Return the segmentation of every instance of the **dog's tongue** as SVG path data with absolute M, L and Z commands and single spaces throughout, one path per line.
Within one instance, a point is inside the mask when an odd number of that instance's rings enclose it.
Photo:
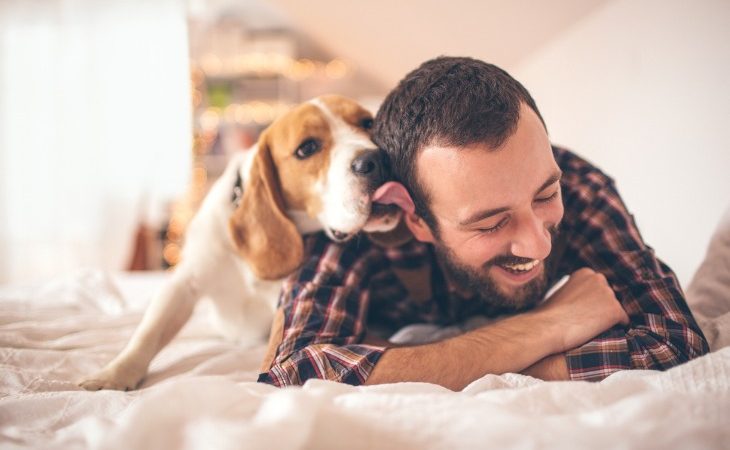
M 409 194 L 403 185 L 397 182 L 392 181 L 384 184 L 375 191 L 372 198 L 372 202 L 383 204 L 395 204 L 408 213 L 413 213 L 415 209 L 413 202 Z

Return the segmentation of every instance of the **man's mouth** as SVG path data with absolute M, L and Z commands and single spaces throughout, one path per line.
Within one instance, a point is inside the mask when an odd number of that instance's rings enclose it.
M 529 262 L 520 264 L 498 264 L 499 267 L 511 273 L 518 274 L 523 274 L 529 272 L 537 266 L 540 262 L 540 260 L 534 260 Z
M 511 263 L 503 263 L 495 264 L 495 268 L 500 275 L 502 279 L 511 284 L 520 286 L 533 280 L 540 275 L 542 266 L 541 260 L 535 260 L 517 264 Z

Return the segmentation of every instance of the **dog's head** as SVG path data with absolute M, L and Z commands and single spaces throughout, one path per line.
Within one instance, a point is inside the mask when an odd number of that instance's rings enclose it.
M 238 251 L 251 266 L 255 274 L 262 279 L 278 279 L 290 273 L 301 263 L 303 252 L 301 234 L 323 229 L 333 241 L 344 242 L 362 230 L 370 232 L 385 232 L 395 229 L 400 219 L 400 210 L 392 205 L 374 205 L 377 190 L 389 177 L 388 163 L 384 153 L 375 146 L 369 136 L 373 116 L 354 101 L 338 96 L 324 96 L 302 104 L 278 119 L 261 134 L 249 167 L 245 167 L 243 197 L 230 219 L 230 230 Z

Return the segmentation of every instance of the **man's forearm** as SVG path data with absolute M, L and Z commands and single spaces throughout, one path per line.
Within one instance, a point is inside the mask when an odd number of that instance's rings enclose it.
M 365 384 L 377 384 L 407 381 L 417 381 L 435 383 L 453 390 L 460 390 L 473 381 L 487 374 L 500 374 L 510 372 L 519 372 L 551 354 L 562 351 L 556 338 L 559 334 L 555 324 L 539 312 L 528 312 L 511 317 L 456 337 L 427 345 L 392 348 L 384 352 Z
M 551 381 L 570 380 L 570 376 L 564 353 L 557 353 L 544 358 L 523 370 L 522 373 L 527 375 L 547 381 Z
M 521 371 L 550 355 L 556 354 L 578 347 L 618 323 L 626 325 L 629 319 L 604 276 L 590 269 L 584 268 L 573 273 L 567 282 L 545 301 L 533 310 L 491 324 L 463 335 L 428 345 L 388 349 L 383 353 L 365 384 L 375 384 L 404 381 L 419 381 L 435 383 L 458 391 L 474 380 L 488 374 L 498 374 Z

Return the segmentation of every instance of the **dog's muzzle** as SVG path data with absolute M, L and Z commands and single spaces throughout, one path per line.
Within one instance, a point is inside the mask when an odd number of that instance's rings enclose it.
M 357 158 L 354 159 L 351 165 L 351 169 L 355 175 L 365 181 L 369 192 L 372 192 L 386 181 L 390 175 L 390 167 L 387 155 L 382 149 L 369 149 L 360 154 Z

